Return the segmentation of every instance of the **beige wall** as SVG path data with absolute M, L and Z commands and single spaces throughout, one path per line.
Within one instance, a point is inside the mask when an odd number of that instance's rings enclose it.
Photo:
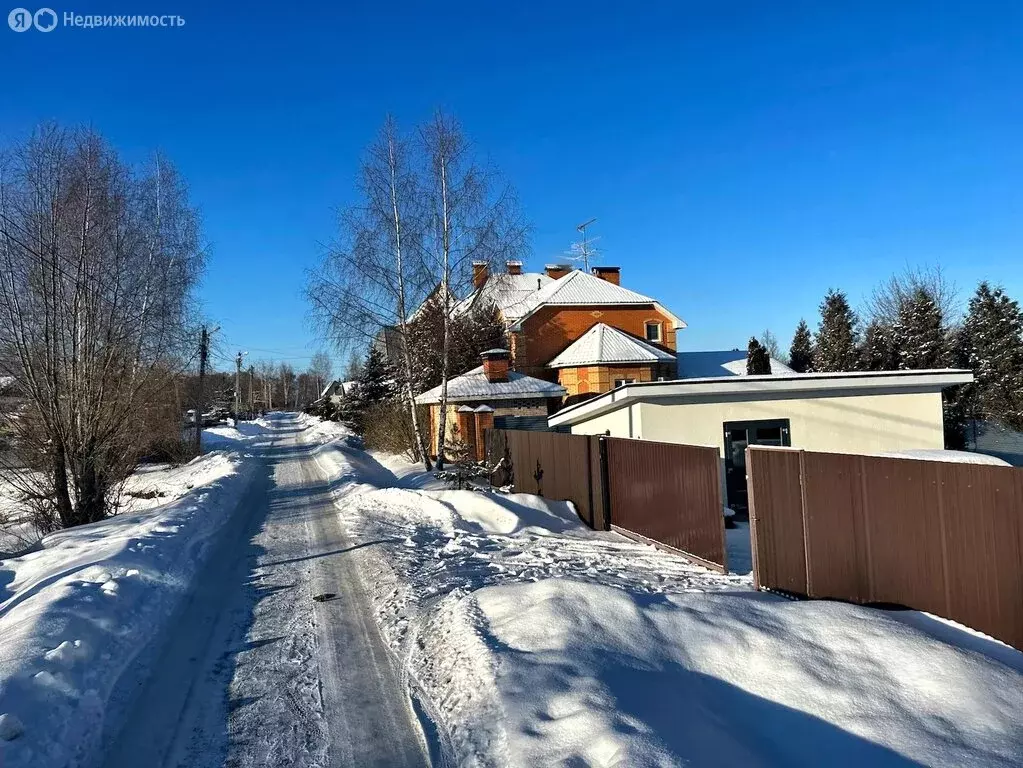
M 700 403 L 664 402 L 632 404 L 632 430 L 630 435 L 627 407 L 571 427 L 574 434 L 599 434 L 610 428 L 612 436 L 633 437 L 659 441 L 714 446 L 723 454 L 723 422 L 788 418 L 790 422 L 792 447 L 825 452 L 872 453 L 910 449 L 940 449 L 944 447 L 941 395 L 937 393 L 898 394 Z
M 589 420 L 580 424 L 573 425 L 571 429 L 573 434 L 601 435 L 609 429 L 612 437 L 639 437 L 642 433 L 640 418 L 642 404 L 634 403 L 623 407 L 617 410 Z

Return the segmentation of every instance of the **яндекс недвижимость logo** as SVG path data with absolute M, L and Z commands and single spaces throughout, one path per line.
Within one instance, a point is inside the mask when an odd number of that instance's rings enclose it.
M 11 29 L 17 32 L 24 32 L 34 27 L 43 32 L 49 32 L 57 27 L 57 17 L 56 12 L 49 8 L 41 8 L 34 13 L 24 8 L 15 8 L 8 14 L 8 23 Z
M 79 14 L 72 11 L 64 11 L 62 18 L 62 27 L 74 29 L 110 28 L 179 28 L 185 26 L 185 19 L 178 14 Z M 41 8 L 34 13 L 24 8 L 16 8 L 8 13 L 8 25 L 14 32 L 24 32 L 34 28 L 42 32 L 51 32 L 58 26 L 59 20 L 56 12 L 50 8 Z

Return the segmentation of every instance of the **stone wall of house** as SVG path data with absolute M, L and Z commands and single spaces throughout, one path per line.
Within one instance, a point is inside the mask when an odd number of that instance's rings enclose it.
M 610 307 L 602 306 L 560 308 L 555 306 L 545 306 L 523 322 L 521 330 L 510 334 L 513 369 L 528 375 L 552 381 L 557 381 L 557 372 L 546 368 L 546 364 L 595 325 L 602 322 L 645 340 L 645 324 L 649 321 L 661 322 L 662 341 L 656 345 L 672 352 L 676 350 L 676 332 L 669 316 L 652 305 L 638 307 Z M 676 376 L 673 370 L 670 379 Z

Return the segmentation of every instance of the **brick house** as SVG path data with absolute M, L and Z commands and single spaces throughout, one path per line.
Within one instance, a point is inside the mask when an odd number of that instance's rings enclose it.
M 676 332 L 686 324 L 654 299 L 620 286 L 620 268 L 595 266 L 590 274 L 564 265 L 548 265 L 542 273 L 523 272 L 521 261 L 508 261 L 504 272 L 492 274 L 486 262 L 473 263 L 473 292 L 456 306 L 455 312 L 466 312 L 475 306 L 491 304 L 497 308 L 507 328 L 509 350 L 490 350 L 483 354 L 484 364 L 448 381 L 447 439 L 476 439 L 480 422 L 499 427 L 547 429 L 547 416 L 565 405 L 583 400 L 627 383 L 670 379 L 676 377 Z M 440 386 L 416 396 L 417 404 L 428 406 L 432 452 L 437 453 L 437 427 L 440 416 Z
M 593 267 L 591 274 L 562 265 L 547 265 L 543 273 L 523 273 L 521 262 L 508 262 L 506 274 L 491 274 L 485 263 L 474 264 L 474 292 L 461 303 L 465 309 L 480 301 L 494 303 L 508 327 L 511 370 L 536 378 L 559 383 L 566 389 L 566 400 L 574 401 L 612 389 L 617 381 L 650 381 L 676 377 L 676 332 L 687 325 L 654 299 L 620 286 L 621 268 L 606 266 Z M 609 330 L 589 333 L 600 325 Z M 559 365 L 550 365 L 559 358 Z

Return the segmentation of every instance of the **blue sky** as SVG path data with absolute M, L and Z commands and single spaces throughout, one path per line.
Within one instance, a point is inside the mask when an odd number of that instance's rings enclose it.
M 843 287 L 857 304 L 876 282 L 907 265 L 940 264 L 967 294 L 982 277 L 999 282 L 1023 300 L 1023 6 L 1018 3 L 765 3 L 714 2 L 580 3 L 330 3 L 319 7 L 250 3 L 234 11 L 217 2 L 145 1 L 54 6 L 75 13 L 174 13 L 185 17 L 185 27 L 172 29 L 66 29 L 18 34 L 0 26 L 0 138 L 19 137 L 41 119 L 93 124 L 132 159 L 160 146 L 178 163 L 203 211 L 212 259 L 202 292 L 209 316 L 222 325 L 221 347 L 289 357 L 300 367 L 318 345 L 304 318 L 303 277 L 334 232 L 334 210 L 350 200 L 358 157 L 388 111 L 409 127 L 440 105 L 458 116 L 473 139 L 517 188 L 534 230 L 530 267 L 539 268 L 569 247 L 578 223 L 595 215 L 606 263 L 622 265 L 624 285 L 657 297 L 690 323 L 679 344 L 689 350 L 733 347 L 769 326 L 786 345 L 801 315 L 814 322 L 816 307 L 828 287 Z

